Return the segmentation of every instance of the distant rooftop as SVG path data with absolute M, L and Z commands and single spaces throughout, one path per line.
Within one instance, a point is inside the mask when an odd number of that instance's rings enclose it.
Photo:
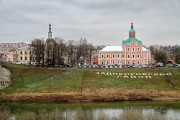
M 29 46 L 25 46 L 25 47 L 18 48 L 18 50 L 30 50 L 30 47 Z
M 106 51 L 113 52 L 118 52 L 122 51 L 122 46 L 107 46 L 105 47 L 101 50 L 99 51 L 102 52 L 108 52 Z
M 101 51 L 100 49 L 100 52 L 119 52 L 124 51 L 122 46 L 108 46 L 104 47 Z M 142 47 L 142 51 L 151 51 L 147 49 L 148 48 Z

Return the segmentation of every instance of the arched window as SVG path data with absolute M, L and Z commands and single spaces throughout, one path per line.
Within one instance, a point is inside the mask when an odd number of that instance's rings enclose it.
M 140 51 L 140 48 L 138 46 L 138 51 Z
M 105 57 L 103 56 L 102 54 L 101 58 Z
M 109 58 L 109 55 L 107 55 L 107 58 Z
M 114 53 L 112 57 L 114 58 Z
M 118 57 L 119 59 L 119 55 L 118 53 Z

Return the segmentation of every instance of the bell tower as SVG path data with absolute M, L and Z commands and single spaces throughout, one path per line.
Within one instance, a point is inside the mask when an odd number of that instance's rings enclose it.
M 48 38 L 52 38 L 52 33 L 51 28 L 51 24 L 49 24 L 49 29 L 48 34 Z
M 133 23 L 131 23 L 131 29 L 129 31 L 129 38 L 135 38 L 135 30 L 133 28 Z

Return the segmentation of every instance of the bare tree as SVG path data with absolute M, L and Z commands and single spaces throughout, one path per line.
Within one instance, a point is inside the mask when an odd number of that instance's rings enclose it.
M 75 40 L 69 40 L 68 43 L 68 45 L 67 49 L 68 47 L 67 53 L 68 51 L 68 63 L 72 64 L 70 65 L 75 65 L 77 61 L 76 56 L 77 49 L 77 45 Z
M 35 58 L 35 61 L 39 67 L 40 63 L 44 66 L 44 57 L 45 45 L 44 40 L 40 39 L 36 38 L 38 39 L 35 39 L 31 42 L 32 52 L 31 52 Z
M 79 44 L 77 48 L 77 59 L 79 60 L 80 64 L 91 64 L 92 58 L 92 54 L 93 48 L 92 44 L 88 43 L 86 39 L 82 39 L 81 37 L 81 41 L 80 39 Z
M 66 52 L 67 46 L 66 48 L 65 40 L 64 40 L 60 38 L 56 37 L 55 40 L 57 45 L 56 46 L 56 59 L 57 65 L 63 65 L 64 63 L 64 57 Z

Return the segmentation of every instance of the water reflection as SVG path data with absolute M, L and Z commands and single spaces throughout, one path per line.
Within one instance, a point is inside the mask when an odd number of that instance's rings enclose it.
M 1 104 L 0 107 L 0 119 L 3 120 L 179 120 L 180 116 L 180 109 L 165 108 L 161 106 L 162 107 L 153 107 L 148 105 L 146 106 L 118 106 L 118 104 L 111 104 L 104 105 L 98 104 L 88 104 L 84 105 L 80 104 L 70 104 L 66 105 L 60 104 L 47 104 L 49 105 L 43 104 Z

